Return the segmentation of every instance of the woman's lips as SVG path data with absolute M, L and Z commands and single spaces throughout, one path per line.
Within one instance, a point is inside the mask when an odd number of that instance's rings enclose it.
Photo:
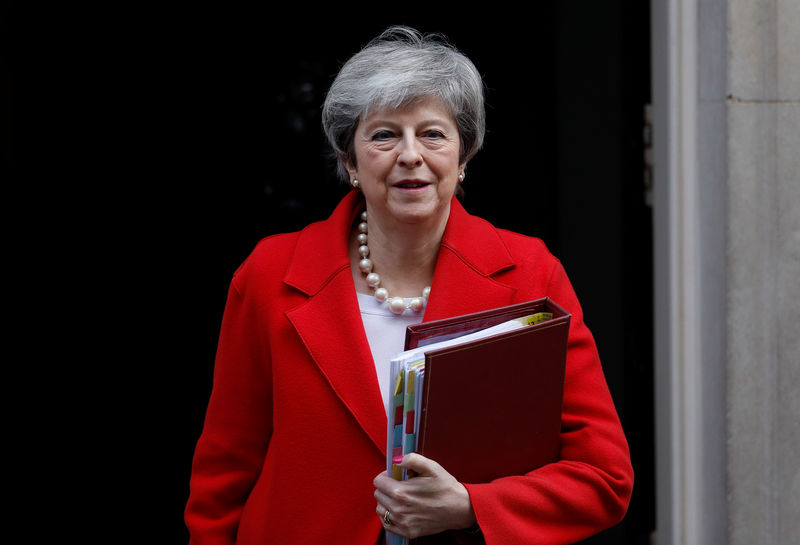
M 406 190 L 416 190 L 423 189 L 431 184 L 421 180 L 403 180 L 393 184 L 394 187 L 399 189 Z

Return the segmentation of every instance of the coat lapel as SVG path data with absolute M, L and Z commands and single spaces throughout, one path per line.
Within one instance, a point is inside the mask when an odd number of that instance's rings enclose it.
M 374 364 L 364 330 L 355 292 L 348 254 L 347 236 L 360 206 L 358 195 L 352 191 L 340 204 L 328 220 L 308 226 L 301 234 L 284 282 L 305 293 L 309 298 L 305 303 L 287 313 L 287 317 L 294 327 L 315 362 L 335 393 L 379 450 L 385 454 L 386 440 L 386 419 Z
M 338 397 L 381 452 L 385 452 L 386 442 L 386 421 L 374 363 L 363 328 L 361 316 L 357 304 L 349 267 L 338 274 L 321 290 L 308 300 L 306 304 L 289 312 L 287 316 L 302 339 L 312 358 Z

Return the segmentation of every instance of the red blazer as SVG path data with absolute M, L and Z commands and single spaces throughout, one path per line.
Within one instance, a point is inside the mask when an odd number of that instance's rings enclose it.
M 215 368 L 214 382 L 203 431 L 195 452 L 185 519 L 194 545 L 229 544 L 289 545 L 318 544 L 375 545 L 383 530 L 375 510 L 373 478 L 385 468 L 386 419 L 374 365 L 362 324 L 348 257 L 348 233 L 364 202 L 352 191 L 328 218 L 297 233 L 278 235 L 263 239 L 233 277 L 223 320 Z M 584 323 L 581 309 L 562 267 L 540 240 L 498 229 L 467 213 L 455 198 L 442 242 L 425 317 L 426 321 L 549 296 L 572 313 L 563 405 L 561 460 L 521 476 L 504 478 L 491 483 L 466 485 L 486 544 L 572 543 L 619 522 L 625 514 L 631 493 L 633 476 L 628 447 L 603 374 L 593 338 Z

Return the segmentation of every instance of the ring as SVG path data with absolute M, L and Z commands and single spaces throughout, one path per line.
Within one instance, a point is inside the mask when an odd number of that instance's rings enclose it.
M 389 510 L 386 510 L 383 517 L 383 520 L 385 524 L 390 525 L 392 524 L 390 517 L 390 515 L 391 515 Z

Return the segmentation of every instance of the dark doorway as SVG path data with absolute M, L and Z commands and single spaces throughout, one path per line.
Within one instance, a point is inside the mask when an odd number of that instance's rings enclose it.
M 595 334 L 605 371 L 630 443 L 636 474 L 634 497 L 626 520 L 587 542 L 595 544 L 645 544 L 654 526 L 651 219 L 643 184 L 643 144 L 644 108 L 650 98 L 648 2 L 556 3 L 538 5 L 531 14 L 453 14 L 395 17 L 396 8 L 345 14 L 321 13 L 310 7 L 274 15 L 263 8 L 196 8 L 181 14 L 180 32 L 160 32 L 147 78 L 153 89 L 140 107 L 151 122 L 145 164 L 157 167 L 169 180 L 153 186 L 156 201 L 152 209 L 154 255 L 165 275 L 170 300 L 154 323 L 152 335 L 163 343 L 159 354 L 168 370 L 163 386 L 168 405 L 162 420 L 170 450 L 158 452 L 160 466 L 171 469 L 166 516 L 177 534 L 182 533 L 182 511 L 188 489 L 189 466 L 210 390 L 217 334 L 230 275 L 262 236 L 295 229 L 328 215 L 345 190 L 336 179 L 320 130 L 319 109 L 327 87 L 341 62 L 389 24 L 408 24 L 421 30 L 443 32 L 476 63 L 488 86 L 488 130 L 485 147 L 467 168 L 465 207 L 496 225 L 542 238 L 565 265 L 584 308 L 586 321 Z

